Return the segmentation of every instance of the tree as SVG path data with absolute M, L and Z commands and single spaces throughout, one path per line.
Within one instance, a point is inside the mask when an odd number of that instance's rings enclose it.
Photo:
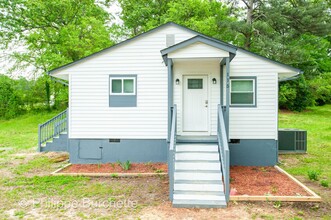
M 0 75 L 0 118 L 3 118 L 8 119 L 17 116 L 22 113 L 22 109 L 21 106 L 22 102 L 20 98 L 16 93 L 16 92 L 13 88 L 13 82 L 9 77 L 2 75 Z
M 154 1 L 138 0 L 119 0 L 122 10 L 120 18 L 123 20 L 124 27 L 130 36 L 134 36 L 168 22 L 172 21 L 208 35 L 225 41 L 229 41 L 233 39 L 232 32 L 225 24 L 236 19 L 229 17 L 229 10 L 225 5 L 218 1 L 188 0 L 165 0 L 167 1 L 159 0 Z
M 16 61 L 15 68 L 23 68 L 28 65 L 32 65 L 36 72 L 44 74 L 54 68 L 77 60 L 81 58 L 103 49 L 113 44 L 110 38 L 110 30 L 109 23 L 112 17 L 104 8 L 108 5 L 108 1 L 82 0 L 54 0 L 50 1 L 38 0 L 9 0 L 0 2 L 0 16 L 1 20 L 0 31 L 0 40 L 3 42 L 2 47 L 6 49 L 11 45 L 16 44 L 23 46 L 25 48 L 23 51 L 11 53 L 10 56 Z M 49 106 L 50 95 L 55 92 L 50 90 L 51 86 L 49 80 L 44 80 L 46 93 L 45 100 L 47 100 Z
M 0 2 L 2 22 L 1 28 L 2 32 L 1 39 L 6 42 L 5 46 L 13 42 L 19 42 L 26 46 L 26 52 L 22 53 L 16 53 L 15 58 L 21 62 L 27 62 L 32 64 L 43 72 L 56 67 L 79 59 L 92 53 L 100 50 L 112 44 L 109 34 L 110 30 L 107 24 L 111 18 L 108 12 L 103 9 L 100 5 L 96 4 L 94 0 L 55 0 L 51 1 L 35 0 L 10 0 Z

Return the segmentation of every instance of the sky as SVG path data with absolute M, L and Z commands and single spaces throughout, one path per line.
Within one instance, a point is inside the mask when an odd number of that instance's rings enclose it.
M 22 52 L 26 51 L 24 45 L 17 45 L 11 44 L 7 50 L 1 50 L 0 53 L 0 74 L 4 74 L 16 79 L 20 77 L 23 77 L 29 79 L 34 79 L 40 75 L 40 73 L 34 73 L 36 72 L 34 67 L 30 65 L 23 69 L 13 71 L 10 75 L 8 72 L 15 64 L 16 63 L 7 59 L 6 60 L 6 55 L 13 52 L 13 51 L 18 52 Z M 114 16 L 114 19 L 110 25 L 114 23 L 119 24 L 123 23 L 119 16 L 121 11 L 121 7 L 120 7 L 118 2 L 116 1 L 108 8 L 105 9 Z

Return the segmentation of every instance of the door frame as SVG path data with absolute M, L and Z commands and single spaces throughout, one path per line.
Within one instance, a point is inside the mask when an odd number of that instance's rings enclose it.
M 211 77 L 211 73 L 184 73 L 182 74 L 181 75 L 181 79 L 182 85 L 180 97 L 181 101 L 181 131 L 180 131 L 182 136 L 210 136 L 211 134 L 211 88 L 210 81 Z M 184 88 L 185 90 L 184 83 L 185 77 L 191 77 L 189 76 L 197 77 L 202 76 L 206 76 L 207 80 L 207 84 L 206 82 L 207 88 L 207 98 L 208 102 L 207 119 L 207 131 L 205 132 L 188 132 L 184 131 Z

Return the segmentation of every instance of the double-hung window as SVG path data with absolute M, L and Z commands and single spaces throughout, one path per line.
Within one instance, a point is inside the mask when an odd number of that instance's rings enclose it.
M 230 93 L 231 91 L 230 98 L 230 105 L 236 107 L 242 106 L 245 107 L 255 107 L 256 105 L 256 79 L 255 77 L 239 78 L 234 77 L 230 79 Z
M 109 106 L 112 107 L 136 107 L 137 105 L 137 91 L 136 87 L 137 83 L 136 84 L 137 76 L 135 75 L 111 75 L 109 79 L 110 79 L 109 84 Z

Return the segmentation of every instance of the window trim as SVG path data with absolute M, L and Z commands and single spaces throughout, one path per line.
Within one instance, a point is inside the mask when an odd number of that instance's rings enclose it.
M 129 107 L 137 107 L 137 93 L 138 95 L 137 87 L 138 89 L 137 82 L 137 74 L 111 74 L 109 75 L 108 84 L 108 89 L 109 103 L 109 107 L 113 108 L 122 107 L 126 108 Z M 120 93 L 112 93 L 112 80 L 115 79 L 121 79 L 123 84 L 125 79 L 133 79 L 133 89 L 134 87 L 133 93 L 124 93 L 124 88 L 122 88 L 122 92 Z
M 132 76 L 110 76 L 109 81 L 109 95 L 118 96 L 132 95 L 136 95 L 136 77 Z M 121 80 L 122 89 L 121 93 L 113 93 L 112 90 L 112 80 Z M 124 93 L 124 80 L 128 80 L 126 79 L 133 80 L 133 93 Z
M 229 88 L 230 96 L 229 95 L 230 100 L 229 101 L 230 107 L 257 107 L 257 78 L 256 76 L 252 77 L 243 77 L 237 76 L 239 77 L 230 77 L 230 90 Z M 239 81 L 252 81 L 253 83 L 253 91 L 252 89 L 253 95 L 253 103 L 251 104 L 232 104 L 231 96 L 232 92 L 232 80 Z M 244 93 L 246 92 L 242 91 L 240 92 Z M 250 92 L 252 91 L 247 91 L 247 93 Z

